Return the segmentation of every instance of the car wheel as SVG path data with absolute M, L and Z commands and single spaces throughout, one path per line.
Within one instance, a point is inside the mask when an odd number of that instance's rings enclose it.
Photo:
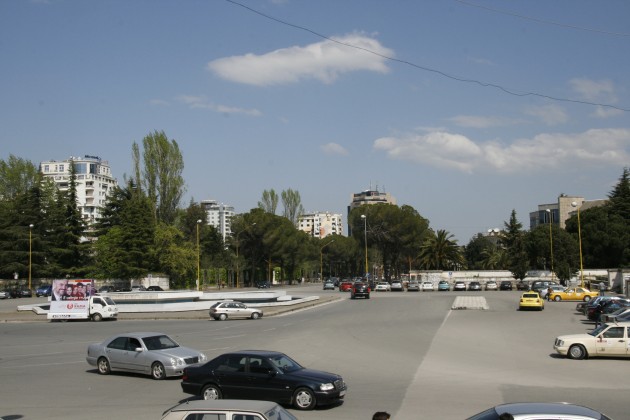
M 370 295 L 369 295 L 365 298 L 370 299 Z
M 96 313 L 92 315 L 92 320 L 96 322 L 100 322 L 103 319 L 101 314 L 97 313 Z
M 257 312 L 253 312 L 255 313 L 252 313 L 251 318 L 254 319 L 254 320 L 259 318 L 260 316 L 261 315 Z
M 591 297 L 589 296 L 585 296 L 583 300 L 585 302 L 589 302 L 591 299 Z
M 153 379 L 157 380 L 161 380 L 166 378 L 166 374 L 165 369 L 163 364 L 159 362 L 155 362 L 151 367 L 151 375 Z
M 111 370 L 110 364 L 107 358 L 103 357 L 100 357 L 97 362 L 97 365 L 98 373 L 102 375 L 106 375 L 110 374 Z
M 562 300 L 560 296 L 555 296 L 553 300 L 557 302 L 561 301 Z
M 313 391 L 307 388 L 301 387 L 303 388 L 298 388 L 295 392 L 293 397 L 294 403 L 295 408 L 302 410 L 310 410 L 314 408 L 316 404 L 316 399 Z
M 581 360 L 585 358 L 587 354 L 585 349 L 582 345 L 576 344 L 570 347 L 568 352 L 568 356 L 572 359 L 579 360 Z
M 220 389 L 217 386 L 213 385 L 208 385 L 203 388 L 202 392 L 202 396 L 204 400 L 217 400 L 222 398 L 222 394 Z
M 225 314 L 220 314 L 218 318 L 219 320 L 223 321 L 227 319 L 227 315 Z

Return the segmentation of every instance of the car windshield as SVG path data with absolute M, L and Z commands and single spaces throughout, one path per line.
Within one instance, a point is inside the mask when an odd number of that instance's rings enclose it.
M 115 305 L 115 303 L 111 297 L 107 296 L 102 296 L 101 299 L 105 301 L 108 305 Z
M 304 368 L 301 365 L 285 355 L 279 355 L 274 357 L 270 357 L 271 362 L 279 369 L 286 373 L 296 371 Z
M 270 420 L 297 420 L 297 418 L 283 408 L 278 406 L 273 409 L 268 411 L 265 413 L 266 417 Z M 246 416 L 249 418 L 254 416 Z
M 147 349 L 150 350 L 159 350 L 175 348 L 180 346 L 176 342 L 169 337 L 165 335 L 145 337 L 144 336 L 143 340 Z
M 608 326 L 607 324 L 603 324 L 598 327 L 587 333 L 590 335 L 595 337 L 598 335 L 607 328 L 608 328 Z

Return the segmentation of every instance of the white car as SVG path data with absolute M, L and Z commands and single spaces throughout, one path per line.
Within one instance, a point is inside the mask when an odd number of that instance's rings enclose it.
M 205 419 L 239 420 L 243 419 L 262 420 L 297 420 L 297 418 L 275 402 L 251 400 L 240 400 L 221 399 L 217 400 L 190 400 L 173 407 L 163 413 L 162 420 Z
M 389 283 L 385 282 L 379 282 L 375 287 L 374 291 L 390 291 L 391 289 Z
M 391 282 L 390 290 L 393 291 L 404 291 L 403 283 L 400 281 L 395 280 Z
M 620 322 L 618 323 L 604 323 L 590 332 L 585 334 L 566 335 L 557 337 L 554 342 L 554 348 L 559 354 L 564 355 L 570 358 L 579 360 L 589 357 L 630 357 L 630 322 Z
M 434 291 L 434 287 L 433 283 L 429 281 L 426 281 L 422 283 L 422 290 L 423 292 L 430 291 Z
M 497 281 L 490 280 L 485 283 L 485 290 L 494 290 L 494 291 L 498 290 L 498 286 L 496 282 Z

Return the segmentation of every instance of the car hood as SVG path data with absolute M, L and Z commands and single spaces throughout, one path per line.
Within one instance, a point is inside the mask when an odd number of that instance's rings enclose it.
M 171 348 L 167 349 L 152 350 L 152 352 L 156 352 L 162 355 L 172 357 L 186 358 L 191 357 L 199 357 L 202 352 L 189 348 L 180 346 L 180 347 Z
M 333 382 L 341 378 L 340 376 L 335 374 L 317 370 L 309 369 L 304 368 L 293 372 L 289 372 L 288 374 L 294 377 L 296 377 L 324 383 Z
M 588 334 L 572 334 L 570 335 L 565 335 L 559 336 L 558 335 L 557 340 L 562 340 L 566 342 L 571 341 L 580 341 L 586 339 L 593 339 L 594 337 Z

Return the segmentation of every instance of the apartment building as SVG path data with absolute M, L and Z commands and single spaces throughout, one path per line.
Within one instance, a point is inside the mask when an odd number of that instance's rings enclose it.
M 100 218 L 101 212 L 105 205 L 109 194 L 118 185 L 117 181 L 112 175 L 109 163 L 96 156 L 85 155 L 84 157 L 71 157 L 62 161 L 53 160 L 41 162 L 39 169 L 43 176 L 53 180 L 58 188 L 62 191 L 67 191 L 70 183 L 71 165 L 74 165 L 76 177 L 75 181 L 76 185 L 77 204 L 84 222 L 89 225 Z
M 342 214 L 335 214 L 327 212 L 316 212 L 314 213 L 309 213 L 299 216 L 298 221 L 298 228 L 312 236 L 320 239 L 333 234 L 341 235 L 343 230 L 342 227 Z
M 226 237 L 231 235 L 231 220 L 235 213 L 233 206 L 228 206 L 215 200 L 202 200 L 200 204 L 202 208 L 206 211 L 208 224 L 216 228 L 220 233 L 225 242 Z

